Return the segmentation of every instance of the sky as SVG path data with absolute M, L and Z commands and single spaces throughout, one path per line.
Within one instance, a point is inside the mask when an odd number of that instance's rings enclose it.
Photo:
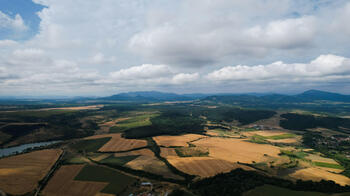
M 39 96 L 50 95 L 73 96 L 105 96 L 122 92 L 155 90 L 159 91 L 181 93 L 236 93 L 259 92 L 296 93 L 311 89 L 315 89 L 350 94 L 350 1 L 346 0 L 181 0 L 174 1 L 154 0 L 101 0 L 97 1 L 75 0 L 0 0 L 0 96 Z

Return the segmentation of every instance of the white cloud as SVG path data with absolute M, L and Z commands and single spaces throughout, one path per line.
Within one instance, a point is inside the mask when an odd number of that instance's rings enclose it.
M 0 49 L 4 49 L 15 46 L 18 44 L 16 41 L 10 40 L 0 40 Z
M 270 81 L 275 80 L 283 82 L 302 81 L 330 81 L 340 79 L 345 79 L 350 78 L 350 59 L 343 57 L 332 55 L 322 55 L 317 58 L 309 63 L 304 64 L 302 63 L 287 64 L 280 61 L 271 64 L 265 65 L 248 66 L 244 65 L 231 66 L 227 66 L 213 72 L 209 73 L 206 77 L 213 81 L 251 81 Z
M 176 74 L 172 79 L 172 83 L 177 84 L 187 84 L 192 85 L 192 83 L 198 81 L 199 77 L 199 73 L 178 73 L 180 74 Z
M 129 42 L 129 46 L 134 52 L 165 63 L 201 66 L 214 62 L 218 62 L 227 56 L 248 55 L 254 57 L 264 55 L 276 49 L 282 50 L 308 47 L 313 41 L 316 30 L 313 17 L 309 16 L 271 21 L 265 25 L 258 25 L 251 27 L 236 26 L 234 22 L 227 21 L 225 26 L 214 27 L 212 23 L 204 24 L 205 27 L 197 28 L 192 29 L 191 21 L 186 25 L 168 24 L 148 29 L 133 36 Z
M 25 24 L 21 16 L 22 15 L 16 14 L 14 18 L 12 18 L 4 13 L 0 11 L 0 29 L 8 29 L 12 30 L 16 32 L 19 31 L 19 32 L 28 30 L 28 28 Z
M 33 0 L 47 6 L 37 14 L 41 19 L 39 31 L 34 37 L 24 41 L 0 40 L 0 62 L 1 72 L 0 91 L 15 94 L 24 90 L 30 92 L 61 92 L 78 94 L 83 91 L 92 94 L 99 92 L 110 94 L 118 90 L 151 89 L 197 89 L 200 85 L 203 91 L 219 91 L 241 81 L 248 83 L 274 84 L 279 85 L 284 82 L 307 81 L 322 85 L 339 81 L 347 82 L 350 35 L 348 21 L 350 10 L 350 4 L 347 0 L 331 1 L 278 0 L 257 1 L 253 0 L 185 0 L 166 2 L 160 0 L 150 1 L 138 0 L 134 1 L 124 0 L 117 1 L 109 0 L 92 1 L 80 0 Z M 19 15 L 12 17 L 0 12 L 0 27 L 19 31 L 26 31 L 26 19 Z M 320 56 L 312 62 L 309 58 Z M 241 65 L 239 66 L 223 66 L 223 65 Z M 336 55 L 322 55 L 331 53 Z

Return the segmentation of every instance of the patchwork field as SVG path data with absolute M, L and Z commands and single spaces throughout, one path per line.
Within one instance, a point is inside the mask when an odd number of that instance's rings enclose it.
M 19 155 L 6 158 L 0 159 L 0 189 L 4 191 L 9 194 L 17 195 L 21 195 L 26 193 L 31 192 L 37 187 L 39 181 L 44 178 L 54 164 L 57 160 L 62 152 L 62 150 L 58 149 L 51 149 L 47 150 L 42 150 Z
M 296 179 L 309 180 L 315 181 L 319 181 L 323 179 L 327 180 L 331 180 L 341 185 L 350 185 L 350 178 L 346 177 L 342 175 L 329 172 L 319 168 L 313 167 L 309 167 L 311 168 L 300 169 L 289 175 L 291 177 Z
M 254 131 L 242 132 L 243 135 L 251 138 L 251 141 L 258 143 L 269 143 L 267 142 L 276 143 L 283 143 L 287 144 L 300 143 L 302 136 L 301 136 L 291 133 L 284 131 L 268 130 L 265 130 L 261 131 Z
M 182 180 L 184 179 L 180 176 L 173 174 L 166 164 L 155 157 L 154 153 L 151 150 L 147 149 L 140 149 L 142 150 L 137 150 L 128 152 L 120 153 L 115 153 L 113 156 L 117 158 L 109 158 L 109 163 L 114 164 L 122 165 L 136 170 L 141 170 L 155 174 L 160 175 L 166 178 L 170 178 L 175 179 Z M 106 162 L 103 159 L 102 162 Z
M 137 113 L 133 113 L 129 115 L 131 116 L 123 119 L 124 118 L 122 118 L 114 123 L 113 127 L 110 128 L 110 132 L 113 133 L 117 133 L 122 132 L 128 129 L 133 128 L 144 126 L 147 126 L 152 124 L 150 120 L 153 116 L 154 117 L 158 116 L 158 113 L 151 113 L 143 112 L 139 112 Z
M 193 142 L 194 145 L 202 147 L 205 147 L 209 149 L 209 156 L 215 158 L 222 159 L 233 163 L 238 162 L 246 163 L 261 162 L 266 161 L 270 157 L 279 157 L 280 149 L 278 147 L 266 144 L 260 144 L 252 143 L 241 139 L 225 138 L 209 137 Z
M 60 196 L 64 195 L 69 196 L 77 196 L 81 195 L 88 196 L 93 196 L 100 192 L 100 191 L 109 184 L 105 182 L 94 182 L 74 181 L 76 174 L 77 176 L 84 166 L 85 165 L 66 165 L 59 168 L 59 169 L 50 180 L 43 191 L 42 190 L 42 195 L 47 196 Z
M 190 157 L 178 158 L 170 157 L 172 158 L 168 158 L 168 161 L 175 167 L 181 171 L 188 174 L 195 175 L 202 177 L 202 178 L 207 177 L 213 176 L 219 173 L 229 172 L 230 171 L 237 168 L 241 168 L 247 170 L 253 170 L 253 169 L 247 166 L 241 165 L 236 163 L 232 163 L 224 160 L 212 158 L 210 157 Z
M 98 134 L 105 134 L 109 133 L 111 128 L 116 125 L 116 123 L 120 122 L 121 121 L 127 120 L 130 118 L 118 118 L 113 120 L 112 120 L 99 124 L 100 129 L 95 132 Z
M 85 138 L 86 139 L 94 139 L 110 137 L 112 138 L 97 151 L 104 152 L 114 152 L 131 150 L 137 148 L 146 147 L 147 145 L 147 141 L 143 140 L 132 139 L 128 139 L 122 138 L 120 133 L 116 133 L 112 134 L 108 134 L 96 135 Z
M 184 134 L 186 135 L 174 136 L 159 136 L 153 137 L 154 141 L 160 146 L 169 147 L 176 146 L 180 146 L 185 147 L 189 146 L 188 143 L 189 142 L 203 138 L 205 138 L 208 136 L 205 136 L 197 134 Z

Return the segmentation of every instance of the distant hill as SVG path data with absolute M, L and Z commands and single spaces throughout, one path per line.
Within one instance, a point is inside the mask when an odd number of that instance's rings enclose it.
M 183 101 L 197 99 L 205 97 L 207 95 L 201 94 L 187 94 L 181 95 L 173 93 L 169 93 L 154 91 L 137 91 L 139 92 L 134 92 L 122 93 L 114 95 L 107 97 L 99 98 L 104 100 L 125 101 L 151 101 L 149 102 L 156 101 Z
M 317 101 L 324 100 L 329 101 L 346 102 L 350 102 L 350 95 L 343 95 L 341 94 L 328 92 L 316 90 L 309 90 L 295 96 L 296 97 L 305 100 L 314 101 L 319 100 Z
M 247 102 L 254 103 L 252 102 L 259 103 L 265 103 L 269 104 L 274 103 L 299 103 L 303 102 L 326 101 L 349 102 L 350 102 L 350 95 L 344 95 L 340 94 L 316 90 L 309 90 L 300 94 L 294 95 L 290 95 L 274 94 L 264 95 L 260 96 L 252 94 L 230 95 L 219 95 L 209 96 L 203 99 L 209 101 L 216 101 L 226 103 L 231 103 L 238 102 L 247 103 Z

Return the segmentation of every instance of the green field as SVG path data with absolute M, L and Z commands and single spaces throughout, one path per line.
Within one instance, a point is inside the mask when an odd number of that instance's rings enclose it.
M 107 137 L 105 138 L 94 139 L 84 140 L 80 140 L 75 143 L 71 145 L 71 148 L 76 150 L 79 151 L 90 152 L 94 152 L 98 151 L 101 147 L 111 139 L 111 137 Z
M 116 157 L 113 155 L 110 156 L 100 161 L 100 163 L 103 163 L 111 165 L 117 165 L 122 166 L 131 161 L 137 158 L 138 157 L 140 156 L 138 155 L 132 155 L 128 156 Z
M 265 136 L 266 139 L 270 139 L 277 140 L 284 139 L 293 138 L 297 136 L 297 135 L 289 133 L 284 134 L 271 136 Z
M 319 162 L 313 162 L 316 166 L 330 168 L 338 169 L 342 169 L 343 171 L 344 167 L 338 164 L 331 163 Z
M 82 156 L 77 156 L 70 158 L 65 161 L 65 164 L 83 164 L 87 162 L 87 160 Z
M 150 118 L 158 116 L 158 114 L 154 113 L 147 113 L 149 114 L 145 114 L 132 117 L 129 119 L 122 121 L 119 122 L 114 126 L 110 128 L 110 132 L 113 133 L 117 133 L 122 132 L 129 129 L 139 127 L 152 125 L 151 124 Z
M 269 142 L 265 140 L 267 139 L 263 136 L 257 135 L 253 135 L 250 139 L 249 141 L 255 143 L 261 144 L 265 144 Z
M 243 194 L 243 196 L 345 196 L 350 194 L 350 193 L 334 194 L 328 194 L 316 192 L 312 192 L 296 191 L 288 189 L 270 185 L 265 185 L 258 187 Z
M 281 155 L 285 155 L 291 158 L 299 159 L 303 160 L 307 160 L 305 158 L 308 154 L 306 152 L 300 151 L 295 151 L 281 150 L 280 156 Z
M 237 134 L 235 132 L 222 129 L 210 129 L 212 130 L 208 130 L 216 133 L 221 137 L 230 136 L 237 136 Z
M 137 181 L 137 179 L 130 176 L 128 176 L 114 170 L 104 167 L 90 165 L 86 165 L 75 178 L 74 180 L 87 181 L 108 182 L 110 183 L 100 192 L 104 193 L 113 194 L 118 194 L 122 192 L 129 186 L 133 184 Z

